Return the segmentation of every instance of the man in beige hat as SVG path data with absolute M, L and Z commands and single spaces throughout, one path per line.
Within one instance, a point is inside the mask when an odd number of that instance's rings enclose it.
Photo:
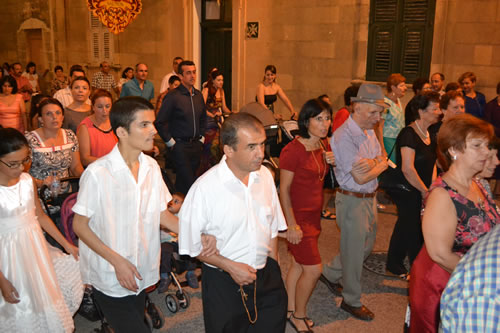
M 323 273 L 320 278 L 334 294 L 343 297 L 341 308 L 360 320 L 372 321 L 375 315 L 361 303 L 361 275 L 363 262 L 371 252 L 375 241 L 377 222 L 376 198 L 377 178 L 388 166 L 387 159 L 382 154 L 380 145 L 373 129 L 380 119 L 381 112 L 389 106 L 385 103 L 382 90 L 379 86 L 372 84 L 362 84 L 356 97 L 351 98 L 353 105 L 353 112 L 340 128 L 335 131 L 331 141 L 331 146 L 336 159 L 335 175 L 339 185 L 336 197 L 336 206 L 337 222 L 341 230 L 340 253 L 329 263 L 323 266 Z M 343 288 L 339 283 L 342 278 Z

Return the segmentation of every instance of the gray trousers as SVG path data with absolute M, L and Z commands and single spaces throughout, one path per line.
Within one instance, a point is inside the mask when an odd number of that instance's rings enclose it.
M 332 282 L 337 282 L 342 278 L 344 301 L 349 305 L 356 307 L 361 306 L 361 275 L 364 261 L 371 252 L 375 242 L 377 225 L 377 217 L 376 198 L 359 198 L 337 192 L 335 201 L 336 207 L 337 222 L 341 231 L 340 248 L 340 254 L 335 257 L 330 263 L 323 265 L 323 273 L 328 280 Z

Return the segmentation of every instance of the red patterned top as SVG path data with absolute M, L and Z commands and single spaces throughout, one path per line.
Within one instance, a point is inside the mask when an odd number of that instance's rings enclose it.
M 495 202 L 491 198 L 483 187 L 475 178 L 474 181 L 481 190 L 486 200 L 482 203 L 475 203 L 462 195 L 452 188 L 439 176 L 432 185 L 428 193 L 429 193 L 435 188 L 439 187 L 443 188 L 448 192 L 456 210 L 458 219 L 452 251 L 458 255 L 462 256 L 483 236 L 493 228 L 496 224 L 500 222 L 500 216 L 497 210 Z M 424 207 L 428 196 L 427 194 L 424 203 Z

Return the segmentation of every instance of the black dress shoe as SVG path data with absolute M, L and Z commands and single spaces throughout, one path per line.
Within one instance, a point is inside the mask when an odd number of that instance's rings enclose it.
M 327 279 L 323 274 L 321 274 L 319 280 L 324 283 L 333 294 L 337 296 L 342 296 L 342 294 L 343 288 L 341 284 L 332 282 Z
M 341 308 L 345 311 L 349 313 L 356 318 L 362 320 L 366 321 L 370 321 L 374 319 L 374 313 L 373 313 L 367 308 L 363 305 L 359 307 L 354 307 L 349 305 L 343 300 L 341 304 Z

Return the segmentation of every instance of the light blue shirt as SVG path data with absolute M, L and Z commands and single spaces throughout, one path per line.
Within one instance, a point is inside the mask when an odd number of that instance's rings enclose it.
M 144 98 L 149 101 L 154 98 L 154 87 L 151 81 L 145 80 L 143 89 L 141 89 L 138 81 L 135 77 L 124 84 L 121 91 L 120 97 L 133 96 L 139 96 Z
M 396 139 L 399 134 L 401 130 L 405 127 L 405 116 L 399 98 L 397 104 L 390 99 L 385 96 L 384 101 L 391 106 L 385 110 L 381 115 L 384 120 L 383 137 Z
M 364 193 L 372 193 L 377 189 L 378 183 L 376 178 L 362 185 L 356 183 L 352 176 L 351 172 L 353 164 L 363 158 L 374 159 L 381 154 L 381 148 L 375 134 L 374 130 L 369 130 L 363 131 L 350 115 L 342 126 L 335 131 L 331 139 L 331 146 L 335 156 L 336 161 L 336 165 L 334 169 L 335 175 L 340 187 L 345 190 Z

